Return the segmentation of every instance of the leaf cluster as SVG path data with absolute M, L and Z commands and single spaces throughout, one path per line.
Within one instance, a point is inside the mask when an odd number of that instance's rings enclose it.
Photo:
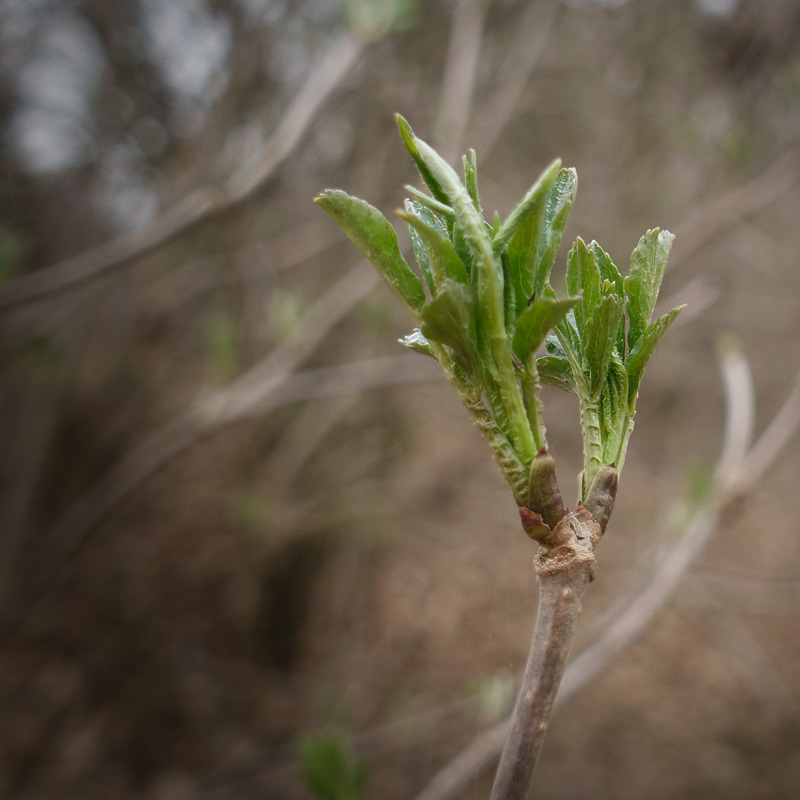
M 651 322 L 652 316 L 674 237 L 670 232 L 654 229 L 642 236 L 632 254 L 629 274 L 624 277 L 606 252 L 594 241 L 587 245 L 579 237 L 568 255 L 566 281 L 568 291 L 582 294 L 581 299 L 556 326 L 546 342 L 546 354 L 537 360 L 541 381 L 578 395 L 585 429 L 585 458 L 584 493 L 601 466 L 613 464 L 621 471 L 635 413 L 635 405 L 644 369 L 656 348 L 682 308 L 675 308 Z
M 665 231 L 648 231 L 634 250 L 629 276 L 623 277 L 608 255 L 594 241 L 588 246 L 579 238 L 569 253 L 566 281 L 568 297 L 559 299 L 549 279 L 577 191 L 577 173 L 555 161 L 549 165 L 505 221 L 484 219 L 479 195 L 475 152 L 464 157 L 460 175 L 398 115 L 397 120 L 403 141 L 430 193 L 407 187 L 411 196 L 396 216 L 407 223 L 417 271 L 403 258 L 394 228 L 376 208 L 340 190 L 326 190 L 315 200 L 336 220 L 409 309 L 419 326 L 401 341 L 410 348 L 438 359 L 489 443 L 521 506 L 528 504 L 528 473 L 537 454 L 547 449 L 540 397 L 541 381 L 579 396 L 585 457 L 584 492 L 601 465 L 614 463 L 620 469 L 631 428 L 637 393 L 645 365 L 680 309 L 650 322 L 673 236 Z

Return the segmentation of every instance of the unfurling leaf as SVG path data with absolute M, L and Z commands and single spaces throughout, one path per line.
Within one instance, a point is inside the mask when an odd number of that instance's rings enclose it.
M 557 388 L 568 393 L 577 394 L 575 383 L 569 361 L 565 357 L 561 357 L 553 355 L 546 355 L 539 358 L 536 363 L 540 381 L 544 384 Z
M 445 280 L 450 279 L 466 285 L 469 281 L 465 266 L 459 257 L 442 224 L 426 209 L 422 209 L 418 204 L 416 209 L 412 204 L 408 203 L 406 212 L 395 211 L 396 216 L 406 221 L 413 230 L 421 239 L 427 249 L 430 270 L 435 288 L 442 285 Z
M 624 282 L 627 299 L 627 310 L 629 321 L 628 346 L 629 351 L 633 350 L 650 322 L 674 238 L 673 234 L 666 230 L 654 229 L 648 231 L 640 240 L 632 254 L 630 273 Z
M 515 285 L 517 316 L 522 312 L 531 296 L 541 294 L 548 280 L 574 198 L 577 180 L 574 170 L 562 169 L 550 180 L 555 161 L 536 182 L 526 197 L 510 216 L 503 227 L 515 227 L 507 248 L 511 275 Z M 538 194 L 544 187 L 548 191 L 542 195 Z M 520 211 L 527 206 L 526 214 Z M 499 238 L 499 229 L 494 240 Z
M 538 241 L 536 263 L 534 269 L 534 277 L 532 292 L 539 293 L 548 281 L 576 195 L 578 179 L 575 168 L 560 169 L 549 195 L 541 224 L 541 233 Z
M 476 210 L 481 217 L 483 216 L 478 190 L 476 154 L 474 150 L 470 150 L 470 158 L 468 159 L 466 155 L 463 158 L 464 184 L 472 200 Z
M 395 231 L 391 225 L 379 211 L 368 203 L 341 190 L 327 190 L 314 200 L 333 217 L 363 254 L 376 268 L 380 274 L 412 311 L 418 312 L 426 300 L 421 279 L 411 269 L 400 252 Z
M 417 167 L 421 176 L 436 200 L 445 205 L 449 204 L 448 197 L 440 183 L 421 154 L 417 145 L 418 141 L 409 124 L 399 113 L 395 117 L 401 136 L 406 147 Z
M 614 353 L 609 363 L 606 381 L 600 397 L 600 419 L 601 433 L 604 446 L 602 459 L 604 464 L 616 463 L 620 465 L 624 459 L 625 438 L 630 428 L 627 400 L 628 392 L 628 377 L 624 366 L 618 354 Z
M 584 352 L 584 361 L 589 373 L 589 391 L 593 398 L 597 398 L 606 381 L 609 363 L 617 341 L 617 336 L 623 317 L 623 300 L 615 295 L 611 294 L 602 299 L 594 309 L 590 317 L 586 320 Z
M 535 215 L 534 223 L 539 223 L 539 210 L 544 207 L 561 165 L 560 159 L 555 159 L 545 170 L 528 192 L 523 199 L 511 213 L 508 218 L 500 227 L 493 239 L 493 243 L 496 253 L 504 250 L 518 230 L 531 219 L 531 215 Z
M 660 342 L 685 305 L 675 308 L 660 317 L 647 328 L 630 354 L 626 366 L 628 377 L 628 403 L 631 409 L 635 403 L 641 378 L 647 363 Z
M 438 342 L 451 348 L 454 356 L 464 369 L 473 374 L 477 371 L 474 323 L 474 303 L 468 288 L 462 284 L 449 280 L 444 282 L 432 299 L 424 305 L 420 313 L 422 336 L 427 340 Z
M 581 292 L 583 296 L 582 301 L 575 310 L 575 318 L 578 331 L 583 339 L 586 334 L 586 326 L 601 298 L 601 281 L 599 269 L 593 254 L 579 236 L 568 254 L 567 265 L 566 284 L 568 292 L 573 296 Z
M 531 353 L 535 353 L 543 342 L 548 334 L 582 298 L 576 297 L 559 300 L 546 297 L 537 297 L 533 301 L 518 318 L 512 346 L 515 354 L 520 361 L 525 363 Z

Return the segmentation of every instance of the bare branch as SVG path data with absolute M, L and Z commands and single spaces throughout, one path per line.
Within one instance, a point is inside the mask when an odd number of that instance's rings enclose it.
M 448 161 L 455 159 L 461 151 L 462 142 L 470 113 L 483 37 L 484 23 L 488 3 L 477 0 L 463 0 L 455 5 L 453 23 L 438 107 L 439 111 L 434 128 L 434 142 Z
M 726 193 L 691 216 L 680 224 L 679 245 L 671 262 L 671 267 L 673 271 L 687 262 L 704 247 L 744 219 L 757 213 L 770 205 L 796 185 L 800 179 L 800 171 L 798 167 L 798 149 L 796 144 L 749 182 Z
M 349 33 L 339 39 L 330 52 L 318 65 L 287 110 L 280 123 L 258 155 L 238 169 L 222 188 L 204 187 L 197 189 L 171 208 L 160 213 L 156 222 L 145 229 L 124 234 L 106 243 L 48 267 L 23 275 L 8 283 L 0 293 L 0 310 L 26 303 L 81 284 L 97 275 L 122 266 L 162 246 L 210 217 L 227 211 L 250 197 L 261 188 L 299 144 L 320 107 L 341 82 L 362 53 L 364 45 Z
M 528 3 L 516 27 L 516 35 L 509 47 L 503 63 L 496 72 L 497 82 L 477 123 L 476 148 L 485 159 L 493 148 L 509 121 L 531 75 L 539 62 L 551 35 L 558 8 L 557 2 L 545 2 Z

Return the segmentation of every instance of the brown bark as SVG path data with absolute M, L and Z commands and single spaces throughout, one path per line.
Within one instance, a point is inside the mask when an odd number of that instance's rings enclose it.
M 529 790 L 533 772 L 547 729 L 551 713 L 566 664 L 581 608 L 581 600 L 588 583 L 594 579 L 596 567 L 593 548 L 602 535 L 599 525 L 582 506 L 577 511 L 566 515 L 544 541 L 535 561 L 539 582 L 539 603 L 532 645 L 491 796 L 492 800 L 524 800 Z

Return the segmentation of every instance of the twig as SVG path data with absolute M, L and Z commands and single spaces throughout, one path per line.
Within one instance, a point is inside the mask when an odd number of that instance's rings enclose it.
M 314 71 L 298 93 L 276 129 L 259 154 L 238 169 L 222 188 L 201 187 L 172 207 L 160 213 L 157 221 L 145 229 L 125 234 L 78 255 L 19 277 L 9 282 L 0 293 L 0 310 L 29 302 L 78 285 L 104 272 L 124 265 L 149 253 L 214 215 L 223 213 L 252 196 L 270 177 L 299 144 L 318 110 L 343 79 L 362 53 L 364 44 L 350 34 L 342 36 Z
M 798 374 L 793 389 L 782 407 L 761 437 L 741 458 L 747 469 L 727 473 L 726 483 L 718 482 L 704 505 L 695 513 L 679 542 L 638 595 L 630 603 L 625 610 L 596 640 L 567 666 L 556 704 L 563 702 L 584 686 L 641 632 L 666 604 L 692 564 L 703 550 L 715 531 L 721 513 L 729 502 L 751 488 L 753 484 L 772 463 L 800 423 L 800 374 Z M 506 737 L 510 720 L 505 720 L 479 736 L 454 759 L 437 773 L 415 800 L 445 800 L 453 795 L 473 773 L 498 754 Z M 742 370 L 735 360 L 740 357 L 730 350 L 722 355 L 721 364 L 728 408 L 741 402 L 738 398 L 752 394 L 752 389 L 740 382 L 749 380 L 749 370 Z M 739 432 L 726 425 L 726 435 L 739 437 Z M 723 445 L 723 453 L 733 447 L 726 441 Z M 721 480 L 722 474 L 717 470 L 717 481 Z
M 336 322 L 340 319 L 379 282 L 377 276 L 358 265 L 350 270 L 331 287 L 309 308 L 299 329 L 305 332 L 303 336 L 278 348 L 229 386 L 199 398 L 189 410 L 163 425 L 132 450 L 97 483 L 74 503 L 48 536 L 48 544 L 55 559 L 59 560 L 75 549 L 86 535 L 92 530 L 137 487 L 160 468 L 196 441 L 205 431 L 263 409 L 273 393 L 283 386 L 291 374 L 314 350 Z
M 471 109 L 483 36 L 485 15 L 489 4 L 488 0 L 460 0 L 456 4 L 450 41 L 446 59 L 437 119 L 434 128 L 434 142 L 448 161 L 455 159 L 461 151 L 461 145 Z
M 536 563 L 539 582 L 539 601 L 533 640 L 492 791 L 491 800 L 522 800 L 526 797 L 556 699 L 580 613 L 582 597 L 597 568 L 592 546 L 601 536 L 600 527 L 592 518 L 580 519 L 578 514 L 568 514 L 556 527 L 552 534 L 553 547 L 548 554 L 537 556 Z
M 551 35 L 558 8 L 558 3 L 546 0 L 542 2 L 529 3 L 521 17 L 515 25 L 516 35 L 510 45 L 504 62 L 495 73 L 497 80 L 491 97 L 477 122 L 478 129 L 475 137 L 476 149 L 485 159 L 496 143 L 509 121 L 531 75 L 539 62 Z
M 692 215 L 679 225 L 680 234 L 676 240 L 680 243 L 670 267 L 673 272 L 692 258 L 704 247 L 744 219 L 761 211 L 800 182 L 800 171 L 797 166 L 798 156 L 797 144 L 793 144 L 787 151 L 749 182 L 730 191 Z

